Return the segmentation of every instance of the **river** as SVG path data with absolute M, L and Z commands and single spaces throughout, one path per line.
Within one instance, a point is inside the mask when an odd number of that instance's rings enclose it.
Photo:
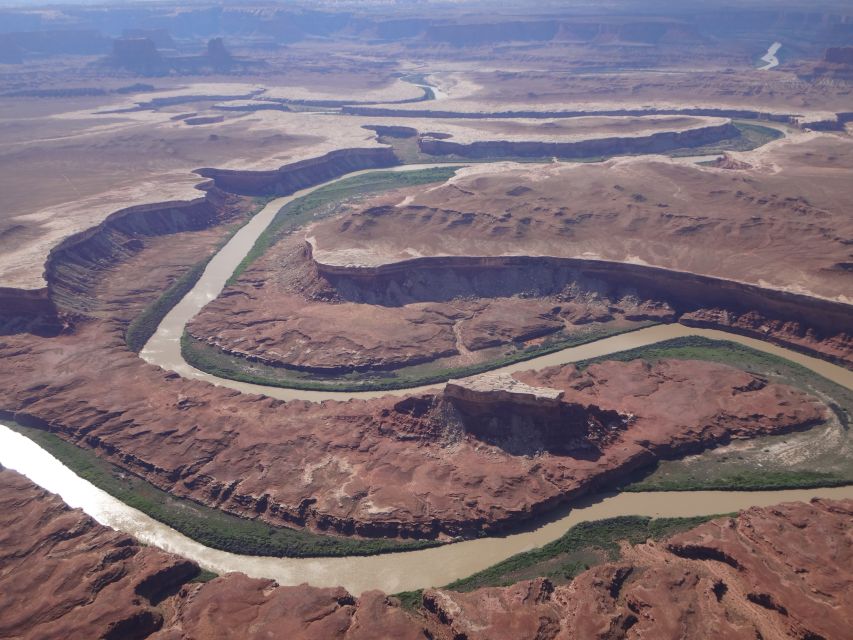
M 208 548 L 125 504 L 76 475 L 34 442 L 0 424 L 0 464 L 20 472 L 42 487 L 61 496 L 69 505 L 83 510 L 100 523 L 131 535 L 143 542 L 191 559 L 204 568 L 220 573 L 239 571 L 254 577 L 271 578 L 283 585 L 309 584 L 320 587 L 341 585 L 355 595 L 374 588 L 389 593 L 443 585 L 481 570 L 514 554 L 540 546 L 559 537 L 576 523 L 621 515 L 690 516 L 732 512 L 752 506 L 765 506 L 783 502 L 821 497 L 834 499 L 853 498 L 853 486 L 823 489 L 745 492 L 698 491 L 681 493 L 661 492 L 608 494 L 582 499 L 568 513 L 556 514 L 552 520 L 516 534 L 461 542 L 423 550 L 374 556 L 333 558 L 281 558 L 244 556 Z
M 241 382 L 215 376 L 192 367 L 181 355 L 180 340 L 186 325 L 205 305 L 217 297 L 234 271 L 282 206 L 329 184 L 374 170 L 364 170 L 273 200 L 240 229 L 213 258 L 192 290 L 167 314 L 140 353 L 143 359 L 166 370 L 174 371 L 186 378 L 198 379 L 246 393 L 261 394 L 283 400 L 344 400 L 416 393 L 436 388 L 432 385 L 392 391 L 343 392 L 298 390 Z M 715 339 L 725 339 L 797 362 L 842 385 L 853 388 L 853 372 L 833 364 L 755 339 L 715 330 L 690 328 L 677 324 L 655 326 L 603 339 L 503 367 L 499 371 L 512 372 L 558 365 L 647 345 L 668 339 L 695 335 Z M 437 164 L 393 166 L 392 171 L 414 170 L 447 165 Z
M 519 533 L 455 543 L 431 549 L 366 557 L 296 559 L 244 556 L 207 548 L 115 499 L 79 477 L 29 439 L 0 424 L 0 464 L 19 471 L 44 488 L 59 494 L 68 504 L 82 509 L 101 523 L 135 536 L 141 541 L 194 560 L 203 567 L 216 572 L 241 571 L 255 577 L 271 578 L 286 586 L 306 582 L 317 587 L 341 585 L 356 594 L 372 588 L 391 592 L 443 585 L 483 569 L 514 554 L 545 544 L 561 536 L 568 528 L 580 522 L 622 515 L 675 516 L 707 515 L 813 497 L 853 498 L 853 486 L 822 489 L 754 492 L 716 491 L 627 493 L 599 495 L 577 502 L 574 507 Z M 196 378 L 244 392 L 258 393 L 286 400 L 298 399 L 313 400 L 361 398 L 418 392 L 425 388 L 385 392 L 350 393 L 305 391 L 262 386 L 221 379 L 191 367 L 180 356 L 180 337 L 187 322 L 221 291 L 229 277 L 282 205 L 325 185 L 319 185 L 273 201 L 257 214 L 216 254 L 194 288 L 166 316 L 140 355 L 147 361 L 190 378 Z M 550 366 L 608 354 L 673 338 L 693 335 L 729 340 L 792 360 L 848 388 L 853 388 L 853 371 L 755 339 L 713 330 L 695 329 L 675 324 L 659 325 L 574 347 L 499 369 L 508 372 Z M 391 170 L 412 170 L 435 165 L 409 165 Z M 366 171 L 347 174 L 346 178 Z
M 777 41 L 772 44 L 764 56 L 760 59 L 767 64 L 759 68 L 759 70 L 768 70 L 774 68 L 779 65 L 779 61 L 776 55 L 782 45 L 781 43 Z

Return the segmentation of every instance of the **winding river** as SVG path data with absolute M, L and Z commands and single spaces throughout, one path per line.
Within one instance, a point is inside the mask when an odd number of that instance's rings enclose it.
M 766 64 L 758 68 L 761 70 L 769 70 L 774 68 L 779 65 L 779 61 L 776 55 L 782 45 L 781 43 L 777 41 L 770 46 L 765 54 L 761 59 Z
M 424 550 L 364 557 L 322 558 L 279 558 L 244 556 L 209 548 L 128 506 L 78 476 L 28 438 L 0 424 L 0 464 L 19 471 L 44 488 L 59 495 L 70 505 L 81 509 L 103 524 L 132 535 L 143 542 L 194 560 L 202 567 L 220 573 L 239 571 L 254 577 L 272 578 L 284 586 L 306 583 L 316 586 L 343 586 L 352 593 L 359 594 L 366 590 L 379 589 L 389 593 L 443 585 L 481 570 L 514 554 L 540 546 L 559 537 L 570 527 L 580 522 L 628 514 L 654 516 L 691 516 L 730 512 L 753 506 L 766 506 L 786 501 L 807 500 L 813 497 L 853 498 L 853 486 L 826 489 L 748 492 L 703 491 L 679 493 L 662 492 L 605 494 L 579 501 L 568 513 L 555 514 L 553 519 L 516 534 L 461 542 Z
M 592 496 L 515 534 L 461 542 L 425 550 L 366 557 L 322 558 L 297 559 L 243 556 L 208 548 L 123 503 L 79 477 L 29 439 L 0 424 L 0 464 L 19 471 L 44 488 L 60 495 L 69 505 L 80 508 L 103 524 L 128 533 L 142 541 L 194 560 L 203 567 L 216 572 L 241 571 L 251 576 L 272 578 L 284 585 L 307 583 L 317 586 L 341 585 L 356 594 L 372 588 L 392 592 L 443 585 L 483 569 L 514 554 L 545 544 L 561 536 L 568 528 L 580 522 L 622 515 L 675 516 L 707 515 L 813 497 L 853 498 L 853 486 L 821 489 L 747 492 L 702 491 L 678 493 L 617 493 Z M 148 362 L 187 376 L 245 392 L 262 394 L 286 400 L 299 399 L 312 400 L 363 398 L 385 395 L 389 392 L 346 393 L 292 390 L 221 379 L 191 367 L 180 356 L 180 337 L 187 322 L 221 291 L 230 275 L 283 205 L 329 183 L 325 183 L 273 201 L 257 214 L 219 251 L 193 289 L 166 316 L 140 355 Z M 671 338 L 694 335 L 730 340 L 798 363 L 846 387 L 853 389 L 853 371 L 752 338 L 711 330 L 703 330 L 674 325 L 659 325 L 567 349 L 500 369 L 507 372 L 544 367 L 617 352 Z M 391 170 L 412 170 L 436 165 L 409 165 Z M 398 395 L 424 390 L 420 388 L 391 392 Z M 347 178 L 367 171 L 359 171 L 343 177 Z
M 195 368 L 186 362 L 181 355 L 180 340 L 186 325 L 205 305 L 217 297 L 234 271 L 282 206 L 334 182 L 375 171 L 371 169 L 354 172 L 333 180 L 272 201 L 235 234 L 213 258 L 192 290 L 167 314 L 140 353 L 143 359 L 166 370 L 174 371 L 186 378 L 193 378 L 246 393 L 256 393 L 284 400 L 344 400 L 416 393 L 435 388 L 433 385 L 390 391 L 344 392 L 296 390 L 242 382 L 218 377 Z M 690 328 L 677 324 L 655 326 L 599 340 L 503 367 L 497 371 L 512 372 L 558 365 L 644 346 L 668 339 L 693 335 L 733 341 L 758 350 L 792 360 L 842 385 L 853 388 L 853 372 L 833 364 L 755 339 L 716 330 Z M 416 164 L 393 167 L 391 171 L 408 171 L 448 165 L 442 164 Z

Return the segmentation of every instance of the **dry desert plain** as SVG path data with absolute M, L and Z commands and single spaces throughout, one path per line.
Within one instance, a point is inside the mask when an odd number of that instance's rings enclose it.
M 678 7 L 652 1 L 641 13 L 627 2 L 495 6 L 471 3 L 151 6 L 0 9 L 0 514 L 0 638 L 429 638 L 437 639 L 750 638 L 842 639 L 851 625 L 853 531 L 853 137 L 853 17 L 843 3 Z

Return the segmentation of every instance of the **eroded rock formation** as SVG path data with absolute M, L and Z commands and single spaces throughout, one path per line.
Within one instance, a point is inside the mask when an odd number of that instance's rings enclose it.
M 194 563 L 138 543 L 127 535 L 105 528 L 78 510 L 72 510 L 58 497 L 41 490 L 21 475 L 0 467 L 0 625 L 0 637 L 44 640 L 73 638 L 138 639 L 147 637 L 163 624 L 163 614 L 157 605 L 200 571 Z
M 59 497 L 42 490 L 17 473 L 0 467 L 0 637 L 27 640 L 65 640 L 69 638 L 115 640 L 257 639 L 275 637 L 298 639 L 361 640 L 388 638 L 407 640 L 423 637 L 415 621 L 379 592 L 366 593 L 358 600 L 341 588 L 281 587 L 271 580 L 253 579 L 241 574 L 229 574 L 205 584 L 188 582 L 201 571 L 195 563 L 139 543 L 127 535 L 105 528 L 80 511 L 67 507 Z
M 571 142 L 517 141 L 494 140 L 467 143 L 422 136 L 418 138 L 418 146 L 422 152 L 435 155 L 456 155 L 473 158 L 504 157 L 518 156 L 527 157 L 588 157 L 643 153 L 659 153 L 683 147 L 697 147 L 737 136 L 740 132 L 730 121 L 685 130 L 624 137 L 609 137 Z
M 142 547 L 128 536 L 109 530 L 16 473 L 0 468 L 0 635 L 31 640 L 82 638 L 174 640 L 258 640 L 272 636 L 303 640 L 411 640 L 427 637 L 437 640 L 607 640 L 615 637 L 668 639 L 716 637 L 771 640 L 844 638 L 852 622 L 853 580 L 846 569 L 853 561 L 849 530 L 853 517 L 853 502 L 824 500 L 750 509 L 737 516 L 718 519 L 665 540 L 631 546 L 623 543 L 619 559 L 587 570 L 565 585 L 541 577 L 505 587 L 481 588 L 464 594 L 444 589 L 427 589 L 415 611 L 405 611 L 396 598 L 374 591 L 355 597 L 340 588 L 286 587 L 233 572 L 204 583 L 187 582 L 199 572 L 195 564 L 151 547 Z
M 760 154 L 738 156 L 738 172 L 628 158 L 596 165 L 540 165 L 533 171 L 516 166 L 468 168 L 440 188 L 414 194 L 377 196 L 338 220 L 318 222 L 309 234 L 318 271 L 340 291 L 387 291 L 391 282 L 451 296 L 459 279 L 493 269 L 496 281 L 506 282 L 508 273 L 535 275 L 534 283 L 579 280 L 565 271 L 573 268 L 611 297 L 620 291 L 668 305 L 688 323 L 722 318 L 717 326 L 768 339 L 848 365 L 853 359 L 853 315 L 846 291 L 850 289 L 848 197 L 843 183 L 850 178 L 850 144 L 841 137 L 813 134 L 777 143 Z
M 462 594 L 444 590 L 426 591 L 423 599 L 428 618 L 437 631 L 437 639 L 465 637 L 469 640 L 538 638 L 558 639 L 653 638 L 662 640 L 688 637 L 695 638 L 843 638 L 851 624 L 849 600 L 853 579 L 845 568 L 853 559 L 853 549 L 847 532 L 853 519 L 853 503 L 847 502 L 813 501 L 745 511 L 737 517 L 716 520 L 660 543 L 651 542 L 633 547 L 623 546 L 621 560 L 587 570 L 565 586 L 556 586 L 544 579 L 521 582 L 509 587 L 481 589 Z
M 471 352 L 518 343 L 531 342 L 560 333 L 581 335 L 595 326 L 622 330 L 647 321 L 672 321 L 676 314 L 669 304 L 637 295 L 637 289 L 620 273 L 618 286 L 566 264 L 539 260 L 439 260 L 370 269 L 332 267 L 312 261 L 310 247 L 295 236 L 281 240 L 241 276 L 240 281 L 203 309 L 186 327 L 190 336 L 225 353 L 265 365 L 326 374 L 388 370 L 444 358 L 455 358 L 452 364 L 465 364 L 483 356 Z
M 792 388 L 776 384 L 757 384 L 751 375 L 724 365 L 687 361 L 604 363 L 579 372 L 570 366 L 517 377 L 527 385 L 563 390 L 568 420 L 518 410 L 508 422 L 491 424 L 488 413 L 459 405 L 454 412 L 442 396 L 430 395 L 406 399 L 313 403 L 277 401 L 183 379 L 144 363 L 125 347 L 120 327 L 102 321 L 82 324 L 71 334 L 44 341 L 21 334 L 5 337 L 0 348 L 3 363 L 0 405 L 7 417 L 54 432 L 173 493 L 234 513 L 276 524 L 362 535 L 433 537 L 499 530 L 664 457 L 679 455 L 731 439 L 807 427 L 826 419 L 829 410 L 818 400 Z M 133 261 L 126 266 L 137 289 L 142 284 Z
M 287 195 L 299 190 L 340 176 L 356 170 L 387 167 L 400 163 L 391 148 L 373 148 L 371 149 L 345 149 L 331 152 L 323 156 L 286 165 L 275 171 L 253 171 L 204 168 L 197 171 L 202 176 L 212 178 L 216 186 L 226 191 L 244 195 Z

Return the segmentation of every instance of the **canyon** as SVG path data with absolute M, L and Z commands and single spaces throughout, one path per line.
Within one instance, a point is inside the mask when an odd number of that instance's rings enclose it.
M 554 164 L 530 166 L 507 163 L 462 167 L 444 184 L 428 189 L 402 188 L 356 201 L 333 219 L 317 221 L 302 234 L 283 234 L 187 326 L 188 336 L 207 353 L 227 355 L 232 361 L 216 370 L 229 377 L 245 370 L 261 380 L 287 380 L 275 368 L 310 374 L 306 380 L 333 381 L 350 371 L 401 373 L 426 362 L 445 370 L 499 359 L 516 348 L 635 328 L 649 322 L 679 322 L 694 327 L 717 328 L 767 340 L 849 366 L 853 353 L 850 300 L 845 296 L 852 278 L 847 268 L 849 224 L 841 183 L 851 175 L 837 160 L 849 156 L 848 141 L 826 134 L 810 134 L 768 144 L 766 148 L 736 155 L 739 169 L 697 167 L 660 159 L 621 159 L 593 165 Z M 195 357 L 192 364 L 205 370 L 204 360 Z M 834 170 L 815 175 L 828 162 Z M 576 186 L 567 195 L 564 181 Z
M 34 446 L 66 479 L 118 506 L 108 519 L 81 512 L 12 470 L 0 468 L 0 637 L 21 638 L 493 638 L 842 638 L 851 624 L 849 421 L 853 412 L 853 269 L 850 11 L 835 0 L 804 9 L 791 0 L 769 9 L 750 0 L 726 12 L 705 5 L 650 2 L 641 15 L 627 3 L 487 7 L 488 3 L 385 4 L 371 2 L 310 5 L 98 7 L 70 6 L 0 11 L 0 439 Z
M 421 638 L 425 633 L 434 638 L 606 638 L 614 628 L 664 639 L 723 630 L 731 637 L 841 637 L 849 624 L 849 580 L 839 582 L 830 569 L 814 571 L 814 567 L 849 564 L 853 552 L 845 529 L 853 512 L 850 501 L 825 500 L 749 509 L 734 517 L 720 518 L 660 541 L 621 545 L 618 560 L 606 562 L 579 574 L 569 585 L 542 578 L 461 593 L 447 588 L 426 590 L 412 608 L 403 607 L 399 598 L 371 590 L 356 597 L 339 588 L 286 587 L 233 572 L 205 582 L 193 580 L 201 573 L 196 565 L 107 529 L 14 472 L 0 468 L 4 567 L 17 570 L 29 565 L 41 566 L 43 573 L 14 572 L 25 580 L 2 573 L 0 633 L 22 638 L 56 638 L 78 635 L 108 638 L 258 638 L 285 632 L 290 638 Z M 86 576 L 71 590 L 62 587 L 75 575 Z M 234 620 L 253 620 L 251 627 L 235 631 Z M 27 512 L 23 521 L 12 515 Z

